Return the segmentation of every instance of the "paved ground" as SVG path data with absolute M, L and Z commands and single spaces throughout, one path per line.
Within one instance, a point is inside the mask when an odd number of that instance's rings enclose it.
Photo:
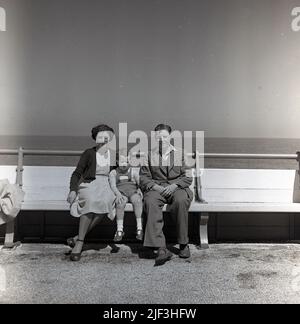
M 119 251 L 108 246 L 90 246 L 79 263 L 71 263 L 66 254 L 70 249 L 62 245 L 50 245 L 26 244 L 12 252 L 0 251 L 0 303 L 120 303 L 124 304 L 137 303 L 185 303 L 189 304 L 196 303 L 300 303 L 300 245 L 212 245 L 210 249 L 205 251 L 200 251 L 192 247 L 193 256 L 191 260 L 185 261 L 175 256 L 169 263 L 162 267 L 155 268 L 153 260 L 149 259 L 137 246 L 131 246 L 119 245 Z

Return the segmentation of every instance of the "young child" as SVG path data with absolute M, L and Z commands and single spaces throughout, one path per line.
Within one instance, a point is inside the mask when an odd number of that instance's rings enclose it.
M 110 174 L 110 181 L 111 187 L 114 192 L 116 196 L 116 207 L 117 227 L 117 231 L 114 238 L 114 242 L 121 242 L 125 234 L 124 231 L 124 213 L 126 205 L 128 202 L 132 203 L 134 211 L 136 217 L 137 227 L 137 234 L 136 236 L 137 240 L 142 241 L 143 239 L 142 215 L 143 209 L 143 195 L 141 190 L 139 187 L 139 175 L 130 165 L 128 156 L 120 156 L 119 161 L 119 165 L 117 169 L 113 170 Z

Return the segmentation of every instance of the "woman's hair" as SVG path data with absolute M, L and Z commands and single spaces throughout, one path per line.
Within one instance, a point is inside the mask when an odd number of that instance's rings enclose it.
M 109 132 L 111 137 L 110 139 L 112 139 L 112 138 L 115 133 L 113 129 L 107 125 L 103 124 L 99 125 L 93 128 L 91 132 L 92 136 L 93 139 L 96 140 L 96 138 L 99 132 Z
M 169 132 L 170 135 L 172 133 L 172 129 L 171 126 L 164 124 L 160 124 L 155 127 L 155 132 L 165 130 Z

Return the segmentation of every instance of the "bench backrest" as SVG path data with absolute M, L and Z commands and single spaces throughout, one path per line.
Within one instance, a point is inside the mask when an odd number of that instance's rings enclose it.
M 241 170 L 233 169 L 206 169 L 201 177 L 202 191 L 203 198 L 208 202 L 248 202 L 285 203 L 300 202 L 300 189 L 298 172 L 294 170 L 251 170 L 245 169 Z M 46 167 L 29 166 L 24 167 L 23 180 L 23 189 L 26 193 L 25 198 L 25 202 L 36 201 L 65 201 L 69 191 L 69 183 L 74 167 Z M 14 183 L 16 178 L 16 166 L 0 166 L 0 179 L 8 178 L 10 182 Z
M 15 182 L 16 184 L 16 170 L 17 166 L 0 166 L 0 179 L 8 179 L 10 183 L 14 184 Z
M 35 201 L 65 201 L 67 196 L 69 192 L 69 184 L 72 173 L 74 171 L 74 167 L 35 167 L 30 166 L 24 167 L 23 178 L 23 190 L 26 192 L 25 199 L 26 202 Z M 136 169 L 133 171 L 139 173 L 140 170 Z M 190 188 L 193 189 L 194 186 L 194 182 Z
M 25 202 L 36 201 L 66 201 L 69 191 L 69 187 L 70 179 L 75 167 L 33 167 L 29 166 L 24 168 L 23 177 L 23 189 L 25 192 Z
M 232 169 L 206 169 L 202 177 L 203 197 L 207 202 L 222 202 L 267 203 L 291 203 L 300 201 L 299 198 L 299 179 L 298 172 L 294 170 L 284 170 Z

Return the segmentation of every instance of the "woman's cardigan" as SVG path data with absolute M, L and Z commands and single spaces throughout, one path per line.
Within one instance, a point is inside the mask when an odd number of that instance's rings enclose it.
M 97 147 L 86 149 L 81 156 L 77 166 L 71 177 L 70 184 L 70 191 L 78 191 L 78 187 L 80 182 L 93 182 L 96 178 L 96 166 L 97 164 L 96 159 Z M 114 150 L 110 150 L 110 171 L 117 168 L 117 154 Z

